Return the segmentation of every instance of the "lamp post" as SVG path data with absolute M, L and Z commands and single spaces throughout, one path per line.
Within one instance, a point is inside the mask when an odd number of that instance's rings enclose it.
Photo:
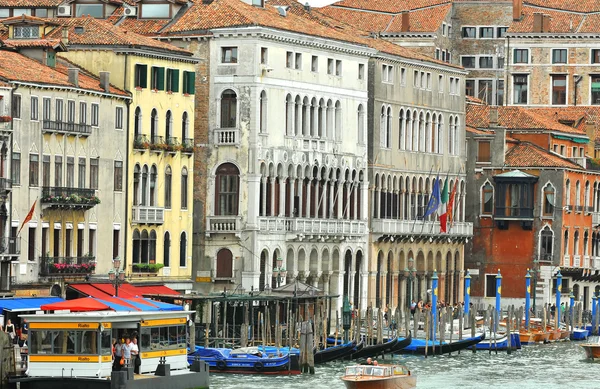
M 109 278 L 113 285 L 115 289 L 115 297 L 118 297 L 118 289 L 120 285 L 124 283 L 125 279 L 125 271 L 120 269 L 121 261 L 119 257 L 113 258 L 113 268 L 108 272 Z
M 281 285 L 282 280 L 287 276 L 287 272 L 286 270 L 283 266 L 283 261 L 281 257 L 278 257 L 276 261 L 276 266 L 273 270 L 273 275 L 276 279 L 278 289 Z
M 409 294 L 407 304 L 410 310 L 413 298 L 413 282 L 415 278 L 416 270 L 414 267 L 414 259 L 410 258 L 408 262 L 408 267 L 404 269 L 404 274 L 407 279 L 409 282 Z
M 348 298 L 349 297 L 345 296 L 343 305 L 342 316 L 342 321 L 344 333 L 344 343 L 347 343 L 349 341 L 348 337 L 348 333 L 351 327 L 352 314 Z

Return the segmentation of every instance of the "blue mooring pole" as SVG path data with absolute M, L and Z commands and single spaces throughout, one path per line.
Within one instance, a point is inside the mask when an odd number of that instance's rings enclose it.
M 592 331 L 589 332 L 592 333 L 593 333 L 595 325 L 595 320 L 597 309 L 597 298 L 598 298 L 595 292 L 593 293 L 592 294 L 592 318 L 591 322 L 592 326 Z
M 431 309 L 433 314 L 433 328 L 432 341 L 436 342 L 435 341 L 437 325 L 437 308 L 438 286 L 438 278 L 437 273 L 434 269 L 434 272 L 432 278 L 432 305 Z
M 530 307 L 531 285 L 531 275 L 529 269 L 527 269 L 527 273 L 525 277 L 526 279 L 526 285 L 525 306 L 525 327 L 528 331 L 529 330 L 530 320 Z
M 556 294 L 556 318 L 558 325 L 560 325 L 561 315 L 562 314 L 560 300 L 561 300 L 562 280 L 562 275 L 559 270 L 558 275 L 557 273 Z
M 498 326 L 498 322 L 501 317 L 501 292 L 502 276 L 500 272 L 500 269 L 498 269 L 498 273 L 496 276 L 496 304 L 497 318 L 495 326 L 496 333 L 497 332 Z
M 467 272 L 465 278 L 465 288 L 464 309 L 464 315 L 468 317 L 470 306 L 470 295 L 471 277 L 468 271 Z

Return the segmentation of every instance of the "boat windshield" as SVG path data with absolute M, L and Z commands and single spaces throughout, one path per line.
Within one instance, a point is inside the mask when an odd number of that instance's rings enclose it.
M 346 370 L 346 375 L 349 376 L 358 375 L 362 375 L 363 369 L 361 366 L 355 366 L 353 367 L 347 367 Z
M 408 375 L 409 373 L 407 368 L 403 366 L 394 366 L 394 375 Z

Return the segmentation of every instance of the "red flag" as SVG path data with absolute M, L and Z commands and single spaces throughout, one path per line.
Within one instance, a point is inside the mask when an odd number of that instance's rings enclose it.
M 447 222 L 452 228 L 453 222 L 453 217 L 454 205 L 457 188 L 457 185 L 458 179 L 454 184 L 453 188 L 451 192 L 447 208 Z
M 29 222 L 32 218 L 34 213 L 36 204 L 37 202 L 37 197 L 29 212 L 25 218 L 19 230 L 17 235 L 19 235 L 21 231 L 25 224 Z
M 447 212 L 439 216 L 440 224 L 440 232 L 442 233 L 446 233 L 447 231 L 447 218 L 448 214 Z

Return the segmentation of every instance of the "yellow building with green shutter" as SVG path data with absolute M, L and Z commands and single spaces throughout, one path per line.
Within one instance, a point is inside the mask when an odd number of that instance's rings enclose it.
M 126 214 L 121 221 L 112 221 L 114 225 L 113 242 L 106 242 L 106 250 L 111 246 L 115 256 L 119 251 L 114 246 L 124 245 L 125 258 L 124 267 L 129 281 L 158 281 L 169 284 L 174 289 L 183 290 L 191 288 L 192 248 L 193 151 L 195 60 L 190 52 L 125 30 L 100 20 L 86 17 L 59 21 L 62 26 L 48 34 L 64 40 L 69 52 L 59 54 L 94 74 L 110 78 L 110 83 L 131 93 L 132 99 L 128 109 L 128 156 L 123 156 L 125 175 L 122 189 L 126 194 L 127 201 Z M 69 31 L 66 35 L 61 31 L 63 26 Z

